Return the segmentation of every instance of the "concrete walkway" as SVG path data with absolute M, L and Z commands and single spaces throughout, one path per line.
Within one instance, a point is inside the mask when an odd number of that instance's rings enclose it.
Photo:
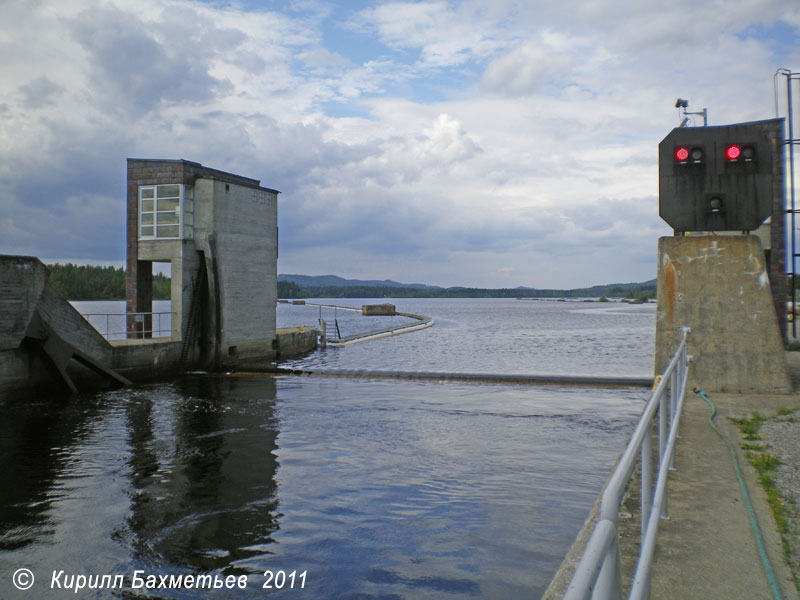
M 708 600 L 713 599 L 771 600 L 773 596 L 763 570 L 730 454 L 722 439 L 712 430 L 707 421 L 711 411 L 706 401 L 691 392 L 687 397 L 677 446 L 676 471 L 670 473 L 668 509 L 670 520 L 661 520 L 653 568 L 652 599 Z M 798 599 L 798 594 L 783 556 L 779 535 L 763 491 L 756 480 L 755 471 L 739 449 L 740 435 L 728 416 L 749 416 L 754 409 L 765 415 L 773 415 L 781 407 L 800 407 L 800 395 L 751 396 L 722 394 L 709 394 L 718 411 L 715 422 L 737 448 L 739 461 L 783 598 Z M 623 544 L 638 545 L 638 518 L 631 518 L 622 532 Z M 625 571 L 633 567 L 627 563 Z
M 707 422 L 712 410 L 696 393 L 688 392 L 681 421 L 680 436 L 676 448 L 676 470 L 669 473 L 667 512 L 671 518 L 660 521 L 652 571 L 651 600 L 774 600 L 773 594 L 764 571 L 728 448 Z M 789 568 L 784 558 L 780 537 L 764 492 L 756 478 L 756 473 L 740 448 L 741 434 L 728 417 L 749 417 L 754 410 L 767 417 L 775 415 L 780 408 L 800 408 L 800 352 L 789 352 L 787 358 L 795 393 L 767 395 L 708 394 L 717 409 L 715 423 L 727 436 L 736 449 L 738 460 L 782 597 L 786 600 L 800 600 Z M 639 498 L 639 474 L 633 479 L 620 509 L 619 532 L 623 580 L 623 597 L 627 597 L 639 551 L 640 529 Z M 544 600 L 556 600 L 562 598 L 597 520 L 599 505 L 599 498 L 592 509 L 589 517 L 544 596 Z

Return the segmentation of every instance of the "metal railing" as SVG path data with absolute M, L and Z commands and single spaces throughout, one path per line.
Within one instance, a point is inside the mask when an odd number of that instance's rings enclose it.
M 129 313 L 87 313 L 83 315 L 90 324 L 107 340 L 119 340 L 131 337 L 128 327 L 129 321 L 142 325 L 135 330 L 136 337 L 147 337 L 151 338 L 168 337 L 172 336 L 172 316 L 176 313 L 170 312 L 131 312 Z M 101 326 L 105 321 L 105 329 Z M 166 314 L 170 318 L 165 318 Z
M 564 600 L 617 600 L 622 598 L 622 580 L 618 529 L 619 511 L 627 486 L 633 475 L 639 453 L 641 458 L 641 541 L 639 558 L 631 584 L 629 599 L 647 599 L 650 594 L 650 571 L 660 517 L 667 517 L 667 473 L 674 468 L 674 451 L 687 384 L 688 364 L 690 357 L 687 353 L 688 328 L 683 328 L 681 342 L 648 400 L 630 441 L 602 493 L 599 518 L 565 594 Z M 654 418 L 658 412 L 658 468 L 654 489 L 652 463 Z

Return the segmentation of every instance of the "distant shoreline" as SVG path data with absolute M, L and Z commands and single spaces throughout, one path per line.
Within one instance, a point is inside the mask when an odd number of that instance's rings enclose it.
M 289 299 L 312 298 L 489 298 L 552 299 L 568 298 L 573 299 L 611 297 L 645 301 L 656 296 L 656 280 L 648 282 L 633 284 L 615 284 L 568 290 L 541 290 L 525 288 L 471 288 L 455 287 L 451 288 L 379 286 L 352 285 L 344 286 L 305 286 L 286 281 L 278 281 L 278 297 Z
M 509 298 L 542 299 L 612 297 L 643 301 L 655 297 L 657 287 L 655 279 L 639 283 L 619 283 L 564 290 L 560 289 L 454 287 L 445 288 L 418 284 L 404 284 L 391 281 L 371 281 L 349 280 L 333 276 L 278 275 L 277 297 L 290 299 L 309 298 Z M 125 269 L 111 267 L 64 265 L 47 265 L 50 272 L 50 283 L 69 300 L 125 300 Z M 170 278 L 162 274 L 153 276 L 153 300 L 170 300 Z M 337 285 L 315 285 L 316 280 L 325 282 L 334 280 Z

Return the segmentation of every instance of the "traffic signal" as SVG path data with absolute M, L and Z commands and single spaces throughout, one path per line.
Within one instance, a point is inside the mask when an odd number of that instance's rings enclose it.
M 685 164 L 689 163 L 696 164 L 701 164 L 705 156 L 704 148 L 697 146 L 692 147 L 680 146 L 675 149 L 674 154 L 676 160 L 681 164 Z
M 677 232 L 696 231 L 755 230 L 772 212 L 773 190 L 772 156 L 768 138 L 757 122 L 715 127 L 676 128 L 659 144 L 659 214 Z
M 756 151 L 753 145 L 730 144 L 725 149 L 724 155 L 727 160 L 733 162 L 733 161 L 750 162 L 755 160 Z

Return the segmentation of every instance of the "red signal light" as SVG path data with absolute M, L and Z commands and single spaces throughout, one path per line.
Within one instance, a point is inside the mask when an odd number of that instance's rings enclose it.
M 742 153 L 742 149 L 740 145 L 734 144 L 727 146 L 725 153 L 726 159 L 733 161 L 739 159 Z
M 675 158 L 680 162 L 685 162 L 688 160 L 690 153 L 688 148 L 681 146 L 676 149 L 674 153 Z

